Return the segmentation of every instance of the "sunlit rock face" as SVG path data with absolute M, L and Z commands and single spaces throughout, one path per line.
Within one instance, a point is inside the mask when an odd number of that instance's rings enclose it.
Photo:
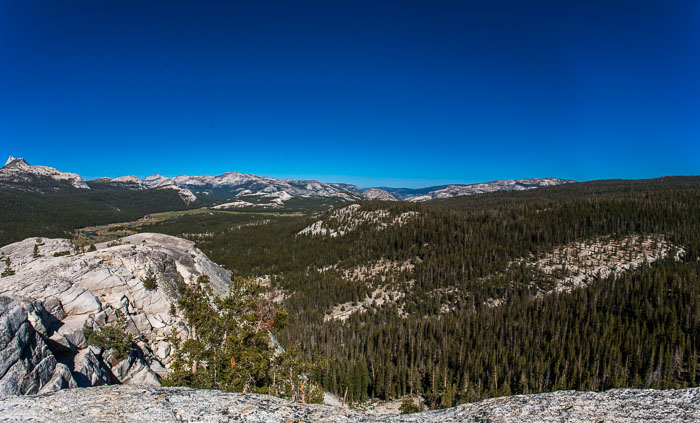
M 66 366 L 57 362 L 54 356 L 40 334 L 33 327 L 26 310 L 18 302 L 6 297 L 0 297 L 0 375 L 0 395 L 10 395 L 33 394 L 52 390 L 77 386 Z M 32 312 L 41 312 L 34 306 L 30 304 Z
M 25 315 L 32 332 L 39 336 L 36 359 L 45 358 L 42 354 L 44 343 L 54 361 L 67 367 L 75 385 L 88 386 L 116 383 L 133 383 L 159 385 L 160 377 L 166 374 L 171 361 L 172 347 L 166 339 L 171 333 L 183 337 L 189 336 L 189 328 L 173 307 L 179 297 L 178 286 L 193 284 L 200 275 L 208 275 L 213 292 L 223 295 L 227 294 L 230 277 L 228 272 L 208 259 L 191 241 L 160 234 L 138 234 L 110 243 L 97 244 L 94 251 L 80 252 L 69 240 L 31 238 L 0 248 L 0 272 L 6 275 L 0 279 L 0 296 L 14 299 Z M 113 351 L 89 346 L 84 333 L 84 326 L 97 327 L 116 323 L 118 314 L 125 317 L 128 332 L 133 335 L 137 346 L 128 357 L 118 359 Z M 157 283 L 156 289 L 146 289 L 143 282 L 150 271 Z M 54 385 L 62 387 L 72 386 L 69 380 Z
M 59 191 L 66 189 L 89 189 L 89 187 L 82 178 L 78 174 L 60 171 L 54 168 L 45 166 L 34 166 L 30 165 L 22 158 L 16 158 L 10 155 L 5 164 L 0 170 L 0 188 L 18 188 L 26 191 L 45 192 Z

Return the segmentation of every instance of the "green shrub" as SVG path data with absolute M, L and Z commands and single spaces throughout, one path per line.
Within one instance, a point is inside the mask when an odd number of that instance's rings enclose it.
M 300 359 L 302 355 L 298 346 L 292 345 L 277 356 L 270 340 L 271 330 L 281 330 L 287 319 L 286 313 L 269 300 L 262 296 L 257 285 L 251 281 L 236 277 L 232 282 L 228 297 L 222 298 L 213 294 L 207 274 L 198 277 L 198 283 L 187 287 L 178 303 L 179 310 L 196 334 L 196 338 L 181 340 L 174 337 L 169 341 L 175 346 L 170 374 L 162 381 L 164 386 L 183 386 L 238 392 L 263 393 L 303 402 L 323 402 L 323 389 L 311 381 L 319 379 L 323 369 L 318 360 L 311 361 Z
M 157 287 L 157 282 L 154 274 L 151 268 L 149 268 L 146 274 L 145 278 L 142 278 L 143 285 L 145 289 L 150 290 L 148 291 L 155 290 Z
M 2 277 L 11 276 L 15 274 L 15 272 L 11 267 L 11 260 L 8 256 L 5 260 L 6 268 L 0 275 L 0 277 Z
M 126 319 L 121 311 L 117 311 L 117 319 L 114 324 L 106 325 L 98 329 L 94 329 L 90 326 L 84 325 L 84 333 L 89 345 L 95 346 L 114 351 L 115 357 L 120 360 L 128 357 L 131 351 L 133 341 L 133 337 L 125 331 L 127 324 Z
M 415 413 L 421 411 L 420 407 L 419 407 L 411 397 L 407 397 L 403 399 L 403 400 L 399 410 L 400 410 L 401 414 L 408 414 Z

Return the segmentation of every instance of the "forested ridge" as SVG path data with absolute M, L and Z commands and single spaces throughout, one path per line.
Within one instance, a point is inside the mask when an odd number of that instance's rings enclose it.
M 417 213 L 404 224 L 379 229 L 370 221 L 359 224 L 355 229 L 337 237 L 297 235 L 300 230 L 321 219 L 333 226 L 330 214 L 268 218 L 264 224 L 226 225 L 223 215 L 203 224 L 192 216 L 158 224 L 143 230 L 180 234 L 207 233 L 205 237 L 194 237 L 205 253 L 237 274 L 251 276 L 271 275 L 271 289 L 282 290 L 290 322 L 280 336 L 283 343 L 299 342 L 308 358 L 320 353 L 330 358 L 330 366 L 321 381 L 326 389 L 357 402 L 371 397 L 396 398 L 409 393 L 425 395 L 430 406 L 437 407 L 510 393 L 529 393 L 563 389 L 605 389 L 615 387 L 673 387 L 697 385 L 697 365 L 700 341 L 698 254 L 700 250 L 700 181 L 694 177 L 635 181 L 597 181 L 534 190 L 460 197 L 421 204 L 386 202 L 359 202 L 363 211 L 388 211 L 392 217 L 409 212 Z M 629 236 L 662 236 L 683 253 L 615 276 L 593 278 L 587 287 L 568 293 L 551 293 L 556 278 L 528 267 L 512 265 L 522 257 L 540 257 L 560 245 L 603 236 L 622 242 Z M 383 281 L 377 274 L 362 279 L 348 278 L 344 270 L 380 261 L 412 262 L 413 268 L 390 272 Z M 343 321 L 326 318 L 337 304 L 356 305 L 364 301 L 366 306 Z M 388 293 L 383 306 L 368 298 L 380 290 Z
M 322 382 L 328 389 L 341 394 L 348 386 L 351 398 L 362 400 L 370 397 L 393 398 L 412 393 L 425 394 L 432 406 L 447 407 L 457 403 L 495 396 L 544 392 L 562 389 L 601 390 L 617 387 L 673 388 L 697 385 L 698 343 L 699 267 L 697 263 L 663 263 L 619 277 L 597 280 L 587 288 L 534 300 L 525 295 L 513 297 L 499 307 L 479 307 L 475 310 L 460 310 L 440 316 L 399 318 L 393 309 L 352 315 L 346 322 L 333 321 L 315 329 L 315 335 L 304 333 L 329 355 L 334 365 Z
M 60 192 L 31 192 L 12 189 L 0 189 L 0 239 L 0 245 L 4 245 L 34 236 L 51 237 L 70 237 L 70 232 L 76 228 L 138 219 L 149 213 L 201 207 L 201 202 L 187 206 L 174 190 L 153 189 L 148 190 L 71 190 Z
M 650 180 L 603 180 L 515 192 L 499 192 L 419 203 L 367 201 L 341 205 L 328 212 L 202 213 L 178 216 L 139 228 L 142 232 L 159 232 L 192 239 L 212 260 L 228 268 L 237 276 L 254 277 L 281 302 L 288 314 L 287 326 L 276 334 L 283 345 L 298 345 L 308 360 L 325 356 L 328 366 L 316 379 L 327 390 L 354 402 L 372 398 L 391 399 L 410 394 L 422 395 L 430 407 L 443 407 L 494 396 L 566 389 L 601 390 L 616 387 L 682 387 L 699 385 L 697 370 L 700 346 L 700 177 L 673 177 Z M 137 218 L 154 205 L 146 199 L 129 209 L 115 205 L 112 192 L 99 208 L 86 207 L 73 216 L 75 202 L 51 208 L 41 201 L 3 203 L 4 215 L 29 205 L 27 214 L 15 219 L 14 234 L 2 233 L 6 240 L 38 226 L 49 232 L 41 236 L 57 236 L 84 222 L 93 225 L 131 213 Z M 614 250 L 623 262 L 617 270 L 585 276 L 579 289 L 560 290 L 563 280 L 584 274 L 562 252 L 563 245 L 589 260 L 580 250 L 591 247 L 600 255 Z M 328 229 L 326 235 L 302 230 L 313 227 Z M 651 261 L 633 264 L 633 258 L 648 255 Z M 532 264 L 552 262 L 554 270 Z M 157 206 L 170 207 L 170 199 Z M 120 212 L 100 212 L 117 207 Z

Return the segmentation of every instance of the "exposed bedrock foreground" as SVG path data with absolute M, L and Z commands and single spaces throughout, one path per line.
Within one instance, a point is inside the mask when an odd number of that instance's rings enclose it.
M 618 389 L 600 393 L 565 391 L 550 393 L 496 398 L 443 410 L 396 416 L 366 415 L 336 407 L 295 403 L 264 395 L 224 393 L 217 391 L 130 385 L 115 385 L 62 390 L 39 395 L 9 396 L 0 399 L 0 422 L 177 422 L 190 421 L 213 422 L 481 422 L 700 422 L 700 388 L 677 390 L 644 390 Z

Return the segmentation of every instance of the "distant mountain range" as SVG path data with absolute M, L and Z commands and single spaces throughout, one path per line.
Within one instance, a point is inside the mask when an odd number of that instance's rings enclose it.
M 523 190 L 569 183 L 576 181 L 556 178 L 536 178 L 516 180 L 497 180 L 489 182 L 466 185 L 458 184 L 435 186 L 417 189 L 381 187 L 363 189 L 351 184 L 335 183 L 325 183 L 314 180 L 304 180 L 282 179 L 235 172 L 228 172 L 218 176 L 200 175 L 182 175 L 172 178 L 157 174 L 140 179 L 134 176 L 126 176 L 115 178 L 101 178 L 85 182 L 79 174 L 63 172 L 51 167 L 29 165 L 24 159 L 11 156 L 0 170 L 0 188 L 11 188 L 39 192 L 54 192 L 64 190 L 97 189 L 120 190 L 164 189 L 176 190 L 185 203 L 190 204 L 199 197 L 230 201 L 219 206 L 221 208 L 229 207 L 234 208 L 264 204 L 268 204 L 272 207 L 279 207 L 291 198 L 300 197 L 317 197 L 334 198 L 347 201 L 367 199 L 419 201 L 490 192 Z M 271 200 L 267 203 L 261 203 L 260 199 Z
M 0 170 L 0 188 L 22 188 L 27 190 L 40 191 L 57 191 L 63 189 L 89 189 L 89 187 L 85 182 L 78 174 L 72 173 L 62 172 L 54 168 L 43 166 L 31 166 L 22 158 L 16 158 L 10 155 L 5 164 Z

